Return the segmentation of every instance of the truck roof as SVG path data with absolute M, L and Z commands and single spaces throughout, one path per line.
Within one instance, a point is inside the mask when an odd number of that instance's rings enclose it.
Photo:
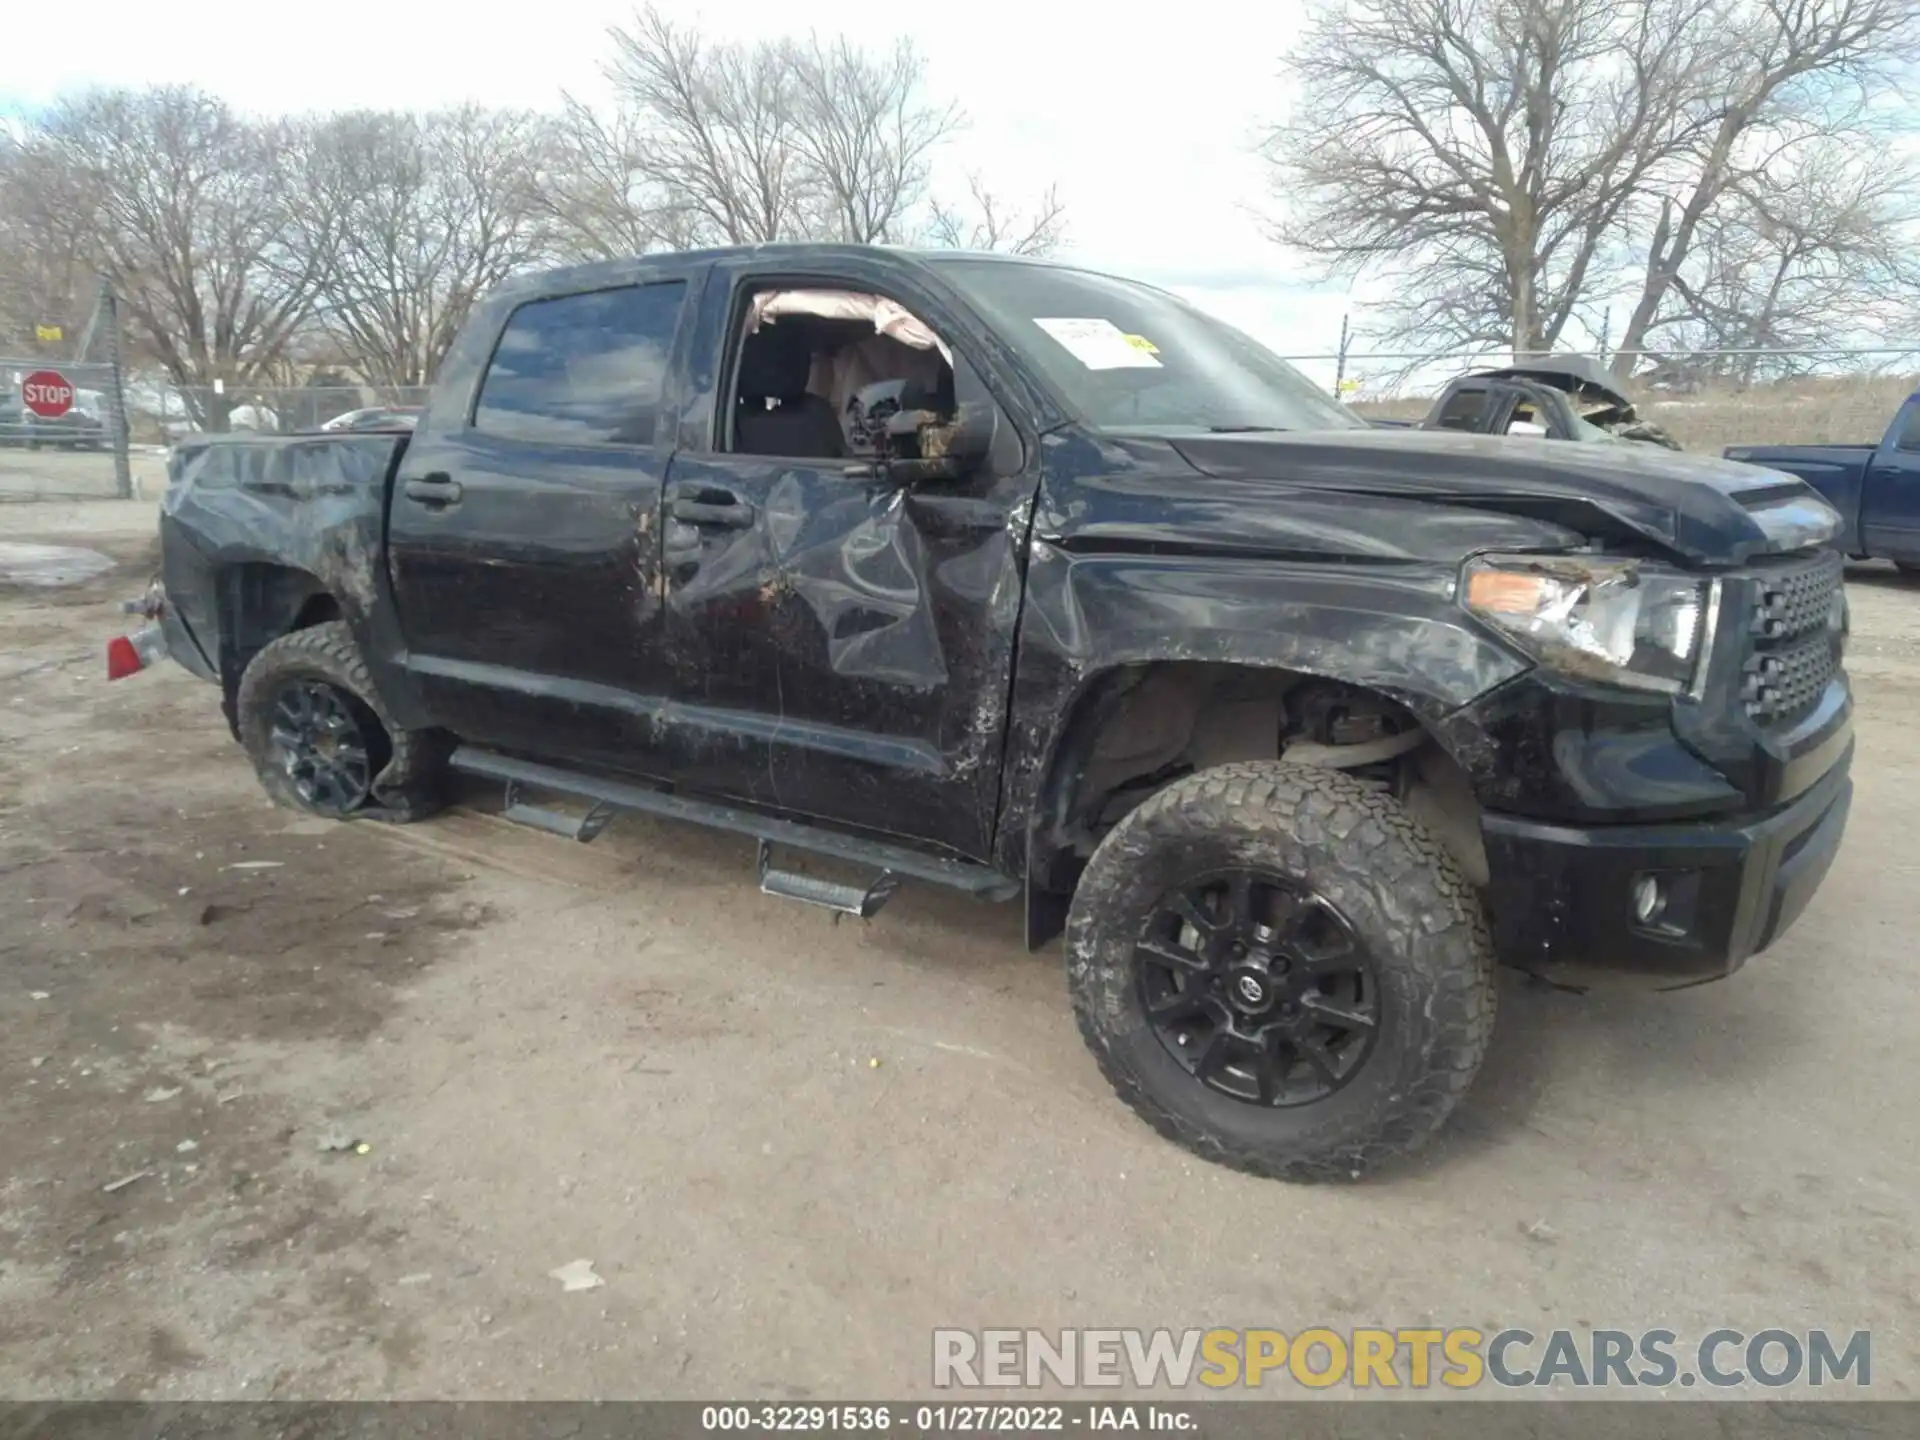
M 1066 269 L 1091 269 L 1037 257 L 994 252 L 921 247 L 814 242 L 773 242 L 682 251 L 664 251 L 523 273 L 505 283 L 515 290 L 569 288 L 600 282 L 619 283 L 651 269 L 710 263 L 736 259 L 770 259 L 826 263 L 854 261 L 932 265 L 959 260 Z

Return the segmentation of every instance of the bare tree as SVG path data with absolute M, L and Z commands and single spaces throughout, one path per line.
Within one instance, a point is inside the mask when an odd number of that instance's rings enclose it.
M 1822 144 L 1740 180 L 1696 231 L 1689 265 L 1673 277 L 1670 302 L 1638 348 L 1644 360 L 1696 378 L 1732 380 L 1744 386 L 1813 369 L 1823 346 L 1871 321 L 1900 325 L 1920 288 L 1920 268 L 1909 253 L 1913 222 L 1920 218 L 1920 177 L 1912 163 L 1879 153 L 1865 159 L 1836 144 Z
M 536 169 L 548 147 L 544 124 L 534 115 L 469 106 L 419 116 L 387 112 L 358 112 L 333 117 L 316 128 L 311 178 L 296 209 L 303 222 L 301 251 L 322 254 L 317 318 L 344 358 L 372 384 L 411 387 L 428 382 L 475 301 L 501 280 L 541 259 L 547 244 Z
M 980 176 L 975 172 L 968 177 L 968 204 L 964 207 L 950 207 L 937 200 L 933 201 L 926 239 L 935 246 L 1038 256 L 1050 254 L 1064 242 L 1066 233 L 1065 210 L 1055 187 L 1049 187 L 1031 209 L 1012 207 L 989 190 Z
M 66 353 L 87 318 L 97 290 L 98 257 L 74 183 L 20 132 L 0 127 L 0 349 L 17 354 Z M 58 327 L 64 336 L 61 342 L 42 342 L 38 337 L 42 325 Z
M 798 238 L 809 232 L 821 198 L 802 143 L 800 109 L 788 46 L 766 41 L 749 46 L 709 42 L 694 30 L 675 25 L 650 5 L 638 12 L 630 27 L 611 30 L 616 53 L 606 72 L 642 141 L 632 153 L 637 176 L 666 194 L 689 217 L 689 231 L 704 240 L 738 244 Z
M 930 233 L 1037 250 L 1058 242 L 1063 209 L 1051 190 L 1032 216 L 1015 215 L 971 179 L 972 216 L 927 202 L 938 152 L 966 125 L 962 110 L 927 96 L 921 54 L 905 39 L 883 52 L 870 51 L 845 37 L 714 42 L 646 7 L 612 34 L 616 55 L 607 69 L 620 109 L 609 119 L 570 104 L 566 133 L 561 225 L 571 248 L 584 254 L 610 253 L 609 241 L 640 251 L 661 244 L 834 240 L 852 243 L 889 243 Z
M 161 363 L 206 424 L 224 426 L 228 396 L 278 381 L 292 385 L 319 366 L 350 369 L 378 386 L 410 386 L 428 381 L 477 297 L 516 269 L 554 258 L 603 258 L 704 244 L 804 239 L 883 243 L 910 238 L 1039 254 L 1060 242 L 1064 211 L 1053 190 L 1027 210 L 1007 203 L 970 175 L 967 201 L 952 207 L 928 200 L 940 151 L 965 123 L 959 108 L 927 96 L 922 58 L 907 41 L 878 52 L 834 36 L 718 44 L 648 8 L 613 33 L 615 108 L 603 113 L 570 99 L 556 118 L 470 106 L 429 114 L 366 111 L 302 120 L 254 120 L 193 87 L 85 92 L 0 131 L 0 323 L 14 330 L 38 320 L 80 324 L 102 273 L 120 294 L 130 341 Z
M 796 143 L 808 169 L 813 200 L 820 210 L 815 229 L 852 244 L 894 241 L 926 191 L 933 152 L 965 123 L 958 105 L 937 106 L 923 99 L 923 61 L 910 41 L 901 38 L 886 55 L 871 56 L 842 36 L 825 42 L 817 36 L 785 50 L 800 122 Z
M 304 164 L 300 131 L 287 122 L 250 122 L 210 95 L 182 86 L 138 91 L 96 91 L 63 101 L 41 119 L 24 141 L 39 176 L 75 206 L 96 239 L 102 269 L 119 294 L 126 322 L 181 387 L 252 386 L 267 374 L 311 315 L 328 256 L 324 246 L 289 246 L 290 201 Z M 225 401 L 195 390 L 208 424 L 224 426 Z
M 699 219 L 649 174 L 648 134 L 639 115 L 624 106 L 604 114 L 570 96 L 564 96 L 562 113 L 549 131 L 549 150 L 534 197 L 544 213 L 556 255 L 567 260 L 590 261 L 644 254 L 663 249 L 687 249 L 701 243 Z
M 1396 282 L 1395 334 L 1435 351 L 1493 343 L 1528 352 L 1552 347 L 1592 297 L 1624 282 L 1638 292 L 1622 347 L 1631 351 L 1680 300 L 1673 290 L 1705 217 L 1739 179 L 1766 171 L 1767 152 L 1799 133 L 1844 134 L 1864 122 L 1863 91 L 1915 33 L 1916 0 L 1380 0 L 1322 0 L 1287 71 L 1298 87 L 1292 120 L 1270 131 L 1262 146 L 1273 167 L 1277 238 L 1346 275 L 1369 269 Z
M 1687 165 L 1663 187 L 1637 300 L 1620 343 L 1629 353 L 1641 348 L 1691 255 L 1693 242 L 1718 201 L 1731 190 L 1764 188 L 1769 170 L 1791 162 L 1794 148 L 1834 141 L 1862 143 L 1880 126 L 1872 107 L 1875 89 L 1886 89 L 1895 67 L 1920 41 L 1920 5 L 1913 0 L 1755 0 L 1706 12 L 1700 23 L 1719 40 L 1712 50 L 1715 94 L 1694 128 Z

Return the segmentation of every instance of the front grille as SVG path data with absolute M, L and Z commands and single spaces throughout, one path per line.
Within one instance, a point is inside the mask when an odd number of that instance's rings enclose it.
M 1750 578 L 1752 598 L 1741 692 L 1748 717 L 1763 730 L 1788 726 L 1812 711 L 1840 666 L 1845 624 L 1843 560 L 1837 552 L 1827 551 L 1815 559 L 1756 571 Z
M 1837 646 L 1824 634 L 1788 647 L 1750 657 L 1742 690 L 1748 715 L 1765 729 L 1791 723 L 1813 709 L 1839 665 Z
M 1753 618 L 1755 637 L 1767 640 L 1789 640 L 1830 625 L 1834 604 L 1843 582 L 1843 563 L 1839 553 L 1828 551 L 1815 561 L 1777 572 L 1763 572 L 1758 576 Z

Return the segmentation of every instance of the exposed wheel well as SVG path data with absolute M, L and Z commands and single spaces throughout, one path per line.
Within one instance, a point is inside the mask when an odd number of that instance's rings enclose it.
M 343 618 L 343 613 L 339 602 L 332 594 L 322 591 L 309 596 L 289 627 L 289 632 L 308 628 Z
M 1480 837 L 1479 810 L 1468 776 L 1403 703 L 1369 688 L 1286 670 L 1219 663 L 1170 661 L 1116 668 L 1085 689 L 1071 712 L 1055 752 L 1034 820 L 1036 883 L 1061 893 L 1069 893 L 1101 837 L 1128 812 L 1167 784 L 1199 770 L 1236 761 L 1280 758 L 1341 769 L 1394 795 L 1437 836 L 1476 884 L 1486 884 L 1487 864 Z
M 344 618 L 340 602 L 316 576 L 297 568 L 266 563 L 245 563 L 229 567 L 220 575 L 220 666 L 225 705 L 230 726 L 235 724 L 233 705 L 241 675 L 256 654 L 281 636 Z

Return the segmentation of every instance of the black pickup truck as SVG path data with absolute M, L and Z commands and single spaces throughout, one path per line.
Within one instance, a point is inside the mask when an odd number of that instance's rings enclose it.
M 1496 957 L 1566 982 L 1598 967 L 1670 987 L 1726 975 L 1795 920 L 1837 853 L 1850 799 L 1851 700 L 1841 664 L 1847 621 L 1834 512 L 1796 478 L 1656 449 L 1373 430 L 1250 339 L 1162 291 L 1076 268 L 978 255 L 799 245 L 655 256 L 513 280 L 476 308 L 414 433 L 190 439 L 172 451 L 150 625 L 109 645 L 110 675 L 166 654 L 220 687 L 228 721 L 273 798 L 319 815 L 417 820 L 445 801 L 452 774 L 497 783 L 507 816 L 586 841 L 622 811 L 706 824 L 756 837 L 764 891 L 868 916 L 906 879 L 1024 903 L 1032 945 L 1065 931 L 1068 984 L 1085 1039 L 1119 1094 L 1162 1132 L 1209 1158 L 1282 1178 L 1347 1177 L 1414 1147 L 1444 1121 L 1480 1065 L 1494 1019 Z M 797 852 L 863 873 L 852 883 L 792 865 Z

